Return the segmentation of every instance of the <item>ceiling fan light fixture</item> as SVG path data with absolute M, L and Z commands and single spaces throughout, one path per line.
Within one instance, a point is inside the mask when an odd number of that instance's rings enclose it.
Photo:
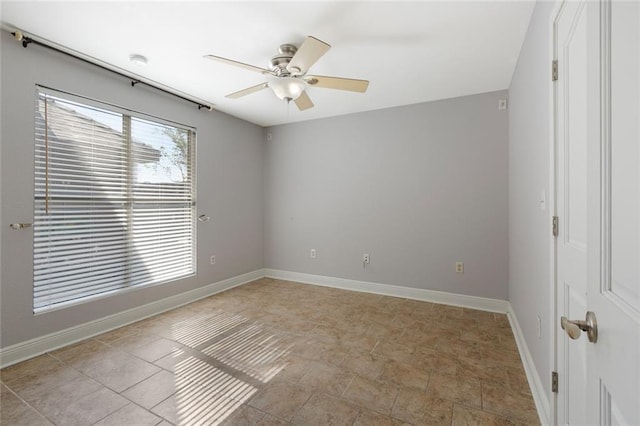
M 292 77 L 278 77 L 268 84 L 272 89 L 278 98 L 282 100 L 296 100 L 302 93 L 305 89 L 305 84 L 302 80 Z

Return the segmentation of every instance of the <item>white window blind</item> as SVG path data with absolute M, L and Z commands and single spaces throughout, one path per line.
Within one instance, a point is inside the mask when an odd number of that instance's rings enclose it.
M 193 129 L 169 124 L 91 101 L 77 101 L 74 97 L 38 90 L 36 102 L 34 233 L 34 312 L 56 308 L 131 288 L 164 282 L 195 274 L 195 133 Z

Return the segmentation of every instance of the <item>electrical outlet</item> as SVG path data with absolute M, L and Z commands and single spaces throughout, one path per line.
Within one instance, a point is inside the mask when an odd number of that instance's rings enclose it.
M 215 255 L 212 255 L 210 258 L 210 263 L 211 265 L 215 265 L 216 263 L 216 259 Z
M 310 249 L 310 258 L 315 259 L 317 256 L 316 249 Z
M 368 254 L 363 254 L 363 263 L 366 264 L 370 264 L 370 255 Z
M 456 273 L 464 273 L 464 263 L 462 262 L 456 262 L 455 265 L 455 269 Z

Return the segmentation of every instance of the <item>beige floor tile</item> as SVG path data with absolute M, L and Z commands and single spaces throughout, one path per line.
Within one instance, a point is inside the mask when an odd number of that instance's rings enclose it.
M 206 360 L 194 356 L 190 356 L 177 365 L 174 372 L 176 379 L 176 386 L 182 389 L 182 393 L 187 393 L 188 389 L 192 387 L 199 386 L 214 390 L 215 392 L 239 401 L 243 403 L 255 394 L 257 390 L 255 380 L 251 381 L 250 378 L 236 371 L 224 367 L 226 371 L 222 371 L 223 366 L 217 367 Z
M 94 392 L 100 388 L 100 384 L 86 377 L 76 370 L 63 364 L 60 364 L 42 371 L 38 374 L 32 370 L 27 374 L 15 377 L 4 382 L 8 387 L 16 393 L 23 399 L 32 405 L 37 404 L 42 405 L 43 401 L 51 402 L 51 404 L 56 405 L 59 399 L 73 400 L 79 395 Z
M 110 346 L 123 351 L 130 352 L 130 353 L 137 348 L 144 347 L 159 339 L 159 337 L 152 334 L 145 333 L 140 331 L 136 330 L 137 331 L 129 334 L 118 339 L 112 340 L 108 343 Z
M 375 347 L 378 342 L 378 337 L 368 335 L 363 332 L 365 331 L 350 331 L 348 330 L 343 332 L 337 344 L 347 350 L 354 349 L 359 349 L 367 351 L 371 350 Z
M 482 311 L 473 309 L 463 308 L 463 313 L 462 318 L 466 319 L 479 321 L 485 323 L 495 323 L 495 314 L 491 312 Z
M 482 408 L 482 398 L 481 383 L 479 380 L 435 373 L 430 377 L 427 393 L 429 397 L 449 400 L 469 407 Z
M 122 426 L 126 425 L 147 426 L 151 426 L 156 425 L 162 422 L 161 418 L 142 408 L 130 402 L 128 405 L 111 414 L 95 424 L 94 426 Z
M 182 345 L 176 342 L 163 338 L 154 337 L 154 339 L 146 343 L 147 344 L 137 346 L 129 351 L 132 354 L 146 361 L 153 362 L 160 359 L 176 350 L 182 349 Z
M 115 350 L 112 350 L 101 357 L 74 363 L 74 367 L 79 369 L 83 373 L 117 392 L 120 392 L 142 381 L 160 371 L 160 368 L 126 353 Z
M 215 388 L 194 383 L 187 382 L 185 383 L 178 383 L 178 389 L 174 394 L 151 409 L 153 413 L 163 418 L 172 423 L 184 425 L 199 424 L 205 425 L 216 424 L 224 420 L 235 412 L 238 408 L 242 406 L 242 402 L 228 397 L 217 392 Z
M 456 353 L 461 332 L 458 330 L 451 330 L 430 326 L 428 323 L 425 328 L 421 330 L 406 329 L 403 333 L 403 336 L 414 341 L 416 346 L 420 346 L 444 351 Z M 455 350 L 446 350 L 450 346 Z
M 490 330 L 475 328 L 466 328 L 461 333 L 461 341 L 478 342 L 483 342 L 490 343 L 494 345 L 494 347 L 500 345 L 500 335 L 494 330 Z
M 400 362 L 410 363 L 415 359 L 413 355 L 415 350 L 413 345 L 410 346 L 411 342 L 403 342 L 401 336 L 393 340 L 382 340 L 376 345 L 372 352 Z
M 539 424 L 539 420 L 532 397 L 528 394 L 515 392 L 507 387 L 482 382 L 482 407 L 483 411 L 487 411 L 511 419 L 518 423 Z
M 377 354 L 360 350 L 351 350 L 344 359 L 340 362 L 340 366 L 354 373 L 359 376 L 372 380 L 379 378 L 383 373 L 385 365 L 388 361 L 388 358 Z
M 463 308 L 459 307 L 442 304 L 434 304 L 432 310 L 431 308 L 432 317 L 445 318 L 463 318 Z
M 2 384 L 0 395 L 0 424 L 16 426 L 35 426 L 54 425 L 46 419 L 34 409 L 11 392 Z
M 177 364 L 189 356 L 190 349 L 176 349 L 169 354 L 155 361 L 154 364 L 166 370 L 170 371 L 174 371 Z
M 172 395 L 176 390 L 176 379 L 172 373 L 163 370 L 126 390 L 122 395 L 130 400 L 143 407 L 149 409 Z
M 392 408 L 398 392 L 397 386 L 378 380 L 374 381 L 362 377 L 356 376 L 347 388 L 343 394 L 343 398 L 354 402 L 366 408 L 380 412 L 384 414 L 390 414 Z
M 155 316 L 147 318 L 130 325 L 132 327 L 136 329 L 136 331 L 142 332 L 147 334 L 151 334 L 160 335 L 172 326 L 172 322 L 168 319 L 162 317 L 163 313 Z M 96 337 L 99 338 L 100 336 Z
M 317 324 L 303 319 L 296 318 L 295 315 L 280 315 L 282 314 L 264 318 L 264 322 L 274 328 L 281 330 L 285 330 L 296 333 L 310 333 L 316 328 Z
M 109 389 L 102 387 L 97 391 L 79 396 L 75 399 L 67 404 L 50 404 L 45 408 L 38 406 L 38 409 L 49 418 L 57 425 L 75 425 L 82 426 L 92 424 L 118 410 L 129 403 L 127 400 Z
M 463 317 L 450 317 L 446 316 L 443 320 L 436 321 L 431 323 L 434 328 L 448 331 L 460 333 L 461 335 L 470 330 L 477 330 L 477 322 L 476 320 L 461 318 Z
M 456 360 L 456 375 L 460 377 L 469 378 L 505 385 L 508 385 L 508 380 L 507 373 L 504 367 L 500 366 L 486 364 L 479 360 L 461 357 Z
M 152 413 L 164 419 L 168 422 L 172 424 L 178 424 L 179 418 L 178 407 L 176 398 L 173 394 L 172 396 L 163 401 L 151 409 Z
M 289 421 L 307 401 L 312 393 L 308 388 L 292 383 L 282 381 L 278 381 L 270 384 L 256 394 L 254 398 L 249 401 L 249 405 L 259 409 L 269 414 L 285 419 Z
M 379 340 L 379 338 L 365 334 L 362 332 L 352 332 L 348 331 L 343 335 L 339 344 L 344 347 L 348 350 L 353 349 L 357 349 L 361 350 L 370 351 L 375 347 Z
M 497 346 L 502 350 L 506 350 L 514 352 L 519 352 L 516 344 L 515 339 L 510 329 L 507 332 L 500 334 L 500 341 Z
M 350 310 L 341 309 L 335 310 L 335 305 L 328 305 L 330 306 L 334 306 L 334 310 L 326 313 L 322 312 L 317 312 L 310 317 L 314 323 L 330 327 L 337 327 L 349 332 L 370 335 L 366 332 L 370 328 L 371 323 L 362 319 L 362 314 L 358 312 L 354 312 Z
M 261 419 L 256 423 L 256 426 L 283 426 L 291 424 L 281 419 L 271 415 L 267 414 Z
M 197 348 L 202 345 L 213 343 L 223 336 L 233 332 L 239 327 L 246 324 L 249 321 L 245 317 L 234 314 L 223 313 L 215 315 L 198 316 L 191 318 L 186 318 L 173 327 L 169 336 L 162 336 L 192 348 Z
M 265 417 L 265 413 L 255 408 L 248 405 L 243 405 L 237 409 L 226 418 L 224 420 L 221 424 L 225 426 L 253 426 L 264 417 Z
M 273 380 L 284 380 L 292 382 L 298 382 L 316 362 L 296 355 L 288 355 L 283 361 L 283 366 L 276 373 Z
M 453 411 L 452 426 L 508 426 L 515 425 L 515 423 L 508 419 L 500 416 L 479 410 L 455 404 Z
M 292 420 L 293 424 L 302 426 L 309 425 L 316 425 L 320 426 L 329 425 L 340 425 L 351 426 L 360 412 L 360 408 L 355 405 L 344 400 L 333 397 L 326 394 L 314 394 L 297 413 Z
M 363 332 L 366 334 L 375 337 L 379 339 L 391 336 L 398 335 L 402 334 L 403 328 L 393 324 L 387 323 L 378 323 L 374 322 L 369 324 L 368 328 Z
M 332 365 L 319 362 L 315 362 L 311 367 L 299 381 L 299 384 L 309 388 L 335 396 L 340 396 L 349 384 L 354 379 L 355 375 L 347 370 Z
M 411 308 L 405 304 L 410 300 L 396 297 L 386 297 L 382 296 L 378 301 L 377 306 L 382 310 L 395 313 L 402 311 L 406 309 L 410 310 Z M 428 308 L 432 310 L 432 305 L 427 302 L 423 302 L 425 306 L 429 305 Z
M 449 424 L 451 420 L 453 402 L 429 396 L 421 391 L 417 391 L 413 389 L 402 388 L 398 395 L 391 414 L 393 417 L 415 425 L 430 425 L 428 424 L 440 425 Z
M 415 388 L 421 390 L 425 390 L 429 379 L 429 371 L 426 370 L 415 364 L 402 363 L 395 360 L 390 360 L 385 365 L 383 373 L 380 378 L 382 380 L 388 382 L 397 384 L 398 386 Z
M 402 299 L 403 303 L 402 308 L 406 307 L 407 308 L 417 315 L 426 314 L 434 310 L 434 309 L 437 304 L 429 302 L 407 299 Z
M 291 355 L 286 353 L 278 353 L 263 361 L 256 363 L 247 371 L 245 373 L 251 377 L 256 379 L 263 383 L 267 383 L 276 379 L 280 380 L 286 377 L 291 381 L 297 381 L 301 376 L 294 378 L 295 373 L 294 368 L 290 363 L 290 359 Z M 307 362 L 311 362 L 310 360 L 306 360 Z
M 320 337 L 316 336 L 309 336 L 297 343 L 292 349 L 292 353 L 307 359 L 318 361 L 322 361 L 339 365 L 341 362 L 347 355 L 349 349 L 334 345 L 329 344 Z
M 357 418 L 353 424 L 353 426 L 394 426 L 409 425 L 409 424 L 400 420 L 392 418 L 391 416 L 381 414 L 374 411 L 368 410 L 362 410 L 360 414 Z
M 421 347 L 417 347 L 414 357 L 413 363 L 423 369 L 427 371 L 453 375 L 457 372 L 458 364 L 454 355 L 444 352 L 432 349 Z
M 494 314 L 496 324 L 499 327 L 511 330 L 511 327 L 508 318 L 505 314 Z
M 527 394 L 531 394 L 531 389 L 527 379 L 526 374 L 521 364 L 517 367 L 507 367 L 506 371 L 508 378 L 509 387 L 513 390 L 517 392 Z
M 45 354 L 0 370 L 0 379 L 4 382 L 8 382 L 24 376 L 28 376 L 33 377 L 42 374 L 42 371 L 46 371 L 52 368 L 60 366 L 60 361 L 46 354 Z
M 391 324 L 395 326 L 399 326 L 398 324 L 394 324 L 393 320 L 395 319 L 396 314 L 379 310 L 377 307 L 368 307 L 370 308 L 365 308 L 362 317 L 363 320 L 370 323 Z
M 458 354 L 460 358 L 468 358 L 480 361 L 488 365 L 510 367 L 518 367 L 522 366 L 522 363 L 518 353 L 510 350 L 504 350 L 494 344 L 485 342 L 477 342 L 461 341 L 458 346 L 459 348 Z
M 50 353 L 50 355 L 63 362 L 78 368 L 87 363 L 102 359 L 106 353 L 112 351 L 111 347 L 104 343 L 93 339 L 89 339 L 57 350 Z
M 105 333 L 98 335 L 94 339 L 108 344 L 116 341 L 123 338 L 131 336 L 139 336 L 143 331 L 136 326 L 132 324 L 127 326 L 121 327 Z
M 291 344 L 280 340 L 280 337 L 269 332 L 262 332 L 258 334 L 234 337 L 234 341 L 221 341 L 202 350 L 211 360 L 230 369 L 252 376 L 264 382 L 270 380 L 278 371 L 286 366 L 286 360 L 290 353 Z
M 422 317 L 418 316 L 412 312 L 402 312 L 400 313 L 396 313 L 390 323 L 397 326 L 401 328 L 405 328 L 416 330 L 421 330 L 425 327 L 426 323 L 426 319 Z

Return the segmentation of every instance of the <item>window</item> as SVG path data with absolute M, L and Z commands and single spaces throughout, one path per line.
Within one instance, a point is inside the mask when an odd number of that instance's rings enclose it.
M 34 312 L 45 311 L 131 288 L 169 281 L 195 274 L 195 130 L 85 99 L 39 88 L 36 97 L 34 236 Z

